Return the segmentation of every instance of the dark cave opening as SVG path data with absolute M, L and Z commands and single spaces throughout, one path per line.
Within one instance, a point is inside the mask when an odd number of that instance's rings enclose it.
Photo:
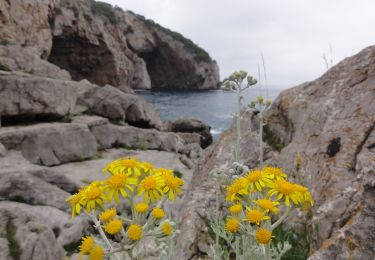
M 193 77 L 195 71 L 194 66 L 190 61 L 179 58 L 179 55 L 174 52 L 167 44 L 159 43 L 158 47 L 155 48 L 151 51 L 137 54 L 146 62 L 147 70 L 151 80 L 151 84 L 153 89 L 176 89 L 176 87 L 180 89 L 193 89 L 200 85 L 204 82 L 204 78 L 197 79 L 196 75 Z
M 52 50 L 48 60 L 50 62 L 69 72 L 74 80 L 79 80 L 86 79 L 93 83 L 103 86 L 107 84 L 118 86 L 120 81 L 116 73 L 116 68 L 113 55 L 104 42 L 100 41 L 98 45 L 92 43 L 87 39 L 74 34 L 64 33 L 61 35 L 53 37 L 53 41 Z

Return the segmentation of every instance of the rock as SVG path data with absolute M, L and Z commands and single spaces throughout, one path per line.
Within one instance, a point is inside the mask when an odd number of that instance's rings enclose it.
M 267 115 L 267 130 L 264 138 L 274 148 L 272 152 L 267 148 L 265 157 L 288 173 L 294 169 L 295 156 L 300 152 L 302 159 L 301 168 L 296 181 L 308 186 L 315 201 L 311 215 L 306 215 L 301 211 L 299 221 L 305 221 L 307 225 L 314 226 L 318 225 L 318 230 L 310 230 L 312 241 L 310 245 L 311 259 L 372 259 L 375 254 L 373 245 L 375 241 L 375 207 L 373 198 L 375 194 L 374 164 L 375 124 L 375 105 L 372 101 L 375 97 L 375 46 L 371 46 L 352 57 L 346 59 L 326 72 L 321 78 L 284 91 L 277 97 Z M 220 139 L 206 150 L 194 175 L 188 192 L 185 198 L 185 205 L 182 211 L 181 234 L 178 242 L 181 259 L 186 259 L 206 250 L 210 242 L 203 219 L 213 210 L 215 189 L 218 184 L 207 175 L 215 167 L 226 169 L 233 162 L 229 144 L 233 142 L 235 129 L 233 125 L 228 131 L 224 132 Z M 243 116 L 243 134 L 241 158 L 246 165 L 252 168 L 258 164 L 258 155 L 253 148 L 258 147 L 256 131 L 251 131 L 253 123 L 245 123 L 255 115 L 248 114 Z M 288 223 L 292 223 L 296 220 L 292 216 Z
M 152 128 L 161 129 L 161 121 L 158 114 L 151 105 L 141 98 L 132 94 L 126 94 L 115 88 L 110 86 L 106 86 L 104 87 L 89 87 L 86 91 L 82 91 L 77 103 L 77 105 L 88 108 L 86 112 L 103 116 L 113 121 L 126 122 L 132 125 L 145 128 Z
M 7 152 L 7 151 L 3 144 L 1 142 L 0 145 L 0 158 L 5 156 Z
M 71 215 L 64 212 L 54 207 L 46 206 L 32 206 L 21 203 L 13 202 L 0 202 L 0 212 L 3 210 L 8 210 L 14 212 L 18 212 L 21 214 L 25 214 L 31 217 L 36 222 L 44 225 L 49 228 L 53 232 L 58 244 L 59 243 L 62 246 L 67 246 L 73 243 L 77 243 L 81 238 L 84 232 L 86 232 L 89 226 L 88 220 L 83 216 L 79 216 L 72 220 Z
M 30 49 L 38 57 L 45 59 L 70 73 L 74 80 L 87 79 L 91 82 L 102 86 L 109 84 L 125 91 L 128 87 L 135 88 L 151 88 L 218 89 L 219 75 L 217 63 L 202 49 L 188 39 L 138 15 L 108 6 L 104 10 L 93 2 L 68 0 L 64 1 L 50 0 L 38 0 L 32 4 L 25 0 L 3 2 L 0 5 L 0 12 L 2 16 L 2 27 L 0 31 L 0 39 L 5 40 L 3 44 L 20 46 Z M 8 56 L 7 64 L 13 68 L 12 56 Z M 16 69 L 23 69 L 24 65 L 20 64 Z M 30 59 L 21 61 L 26 64 Z
M 211 128 L 210 126 L 206 125 L 201 121 L 193 118 L 184 118 L 186 119 L 181 119 L 173 121 L 168 121 L 164 123 L 164 128 L 168 131 L 182 133 L 196 133 L 200 135 L 200 143 L 202 148 L 205 148 L 209 146 L 212 142 L 212 136 L 210 132 Z M 181 135 L 183 136 L 187 139 L 192 139 L 196 138 L 196 137 L 189 135 Z
M 0 224 L 0 233 L 6 233 L 12 240 L 7 242 L 10 243 L 7 247 L 12 247 L 14 258 L 22 260 L 56 259 L 61 259 L 65 254 L 63 247 L 58 243 L 52 230 L 45 225 L 39 222 L 32 216 L 29 213 L 23 206 L 28 206 L 21 204 L 20 208 L 13 208 L 9 209 L 5 206 L 10 206 L 12 203 L 0 202 L 0 218 L 2 221 Z M 7 256 L 5 259 L 9 259 Z
M 37 120 L 37 121 L 56 120 L 73 113 L 77 98 L 77 92 L 75 88 L 76 83 L 72 82 L 38 77 L 23 73 L 15 72 L 8 72 L 0 71 L 0 98 L 2 101 L 0 105 L 0 113 L 2 117 L 2 121 L 3 125 L 12 124 L 19 122 Z
M 17 45 L 8 45 L 6 46 L 0 46 L 0 64 L 7 66 L 10 70 L 15 71 L 19 71 L 33 75 L 37 76 L 50 78 L 55 79 L 70 80 L 71 78 L 70 74 L 66 71 L 53 64 L 46 61 L 40 58 L 40 56 L 36 53 L 34 48 L 27 48 Z
M 3 173 L 3 171 L 0 175 L 1 184 L 0 185 L 0 196 L 1 200 L 17 201 L 33 205 L 43 205 L 52 206 L 60 209 L 65 211 L 69 211 L 69 205 L 64 201 L 70 194 L 60 189 L 55 186 L 29 174 L 20 172 L 11 172 Z
M 176 134 L 168 132 L 162 132 L 152 129 L 141 129 L 130 126 L 120 126 L 109 124 L 105 125 L 97 126 L 91 128 L 91 130 L 97 141 L 100 149 L 107 149 L 113 147 L 122 147 L 143 150 L 154 150 L 174 152 L 181 152 L 185 147 L 185 142 Z
M 50 166 L 72 161 L 77 161 L 87 159 L 93 157 L 97 151 L 97 144 L 95 138 L 90 132 L 87 126 L 80 124 L 54 123 L 50 123 L 48 124 L 40 124 L 22 127 L 6 127 L 0 128 L 0 142 L 2 142 L 7 149 L 14 149 L 22 151 L 22 153 L 31 163 Z

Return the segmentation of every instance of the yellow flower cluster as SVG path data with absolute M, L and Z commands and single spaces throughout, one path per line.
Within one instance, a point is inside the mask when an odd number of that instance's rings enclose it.
M 109 164 L 103 169 L 103 173 L 109 174 L 108 178 L 102 181 L 95 181 L 86 187 L 82 187 L 79 192 L 69 197 L 67 200 L 71 205 L 73 218 L 81 212 L 81 208 L 85 208 L 87 212 L 103 207 L 105 202 L 109 203 L 114 200 L 117 204 L 120 200 L 120 196 L 126 199 L 135 196 L 143 197 L 145 203 L 149 202 L 153 203 L 161 199 L 165 196 L 172 201 L 180 194 L 184 181 L 174 175 L 172 170 L 162 168 L 154 169 L 153 165 L 147 162 L 139 162 L 133 158 L 123 158 L 114 161 Z
M 268 228 L 270 227 L 271 215 L 277 216 L 281 205 L 288 207 L 296 207 L 310 205 L 312 206 L 314 203 L 310 193 L 307 188 L 301 185 L 288 181 L 287 176 L 280 168 L 266 166 L 262 169 L 257 169 L 249 171 L 245 176 L 235 179 L 230 185 L 226 187 L 226 200 L 234 203 L 229 208 L 231 216 L 227 218 L 225 229 L 231 233 L 236 233 L 240 232 L 241 223 L 247 223 L 253 225 L 260 226 L 256 232 L 255 237 L 259 244 L 267 244 L 272 238 L 272 232 L 264 227 L 263 223 L 268 221 Z
M 166 214 L 162 206 L 166 200 L 174 201 L 181 191 L 184 181 L 174 175 L 172 170 L 163 168 L 155 169 L 153 165 L 147 162 L 140 162 L 133 158 L 121 158 L 110 163 L 102 170 L 103 174 L 107 174 L 107 178 L 101 181 L 95 181 L 85 187 L 81 187 L 79 191 L 67 199 L 71 206 L 72 210 L 72 218 L 84 211 L 92 218 L 97 228 L 101 229 L 103 234 L 108 234 L 112 236 L 116 239 L 122 237 L 119 241 L 123 241 L 128 244 L 133 244 L 144 236 L 148 236 L 153 233 L 158 239 L 172 235 L 173 231 L 173 227 L 168 220 L 161 221 L 165 218 Z M 82 238 L 80 250 L 81 255 L 88 255 L 90 259 L 103 259 L 105 254 L 105 250 L 95 243 L 93 238 L 91 236 Z M 131 207 L 132 216 L 121 216 L 116 210 L 116 208 L 110 208 L 106 206 L 113 203 L 117 204 L 122 200 Z

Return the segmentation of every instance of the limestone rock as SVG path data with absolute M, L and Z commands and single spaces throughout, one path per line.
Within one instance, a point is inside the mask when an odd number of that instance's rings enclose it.
M 28 74 L 16 72 L 8 72 L 0 71 L 0 98 L 2 101 L 0 104 L 0 112 L 3 124 L 6 124 L 8 121 L 13 122 L 22 122 L 27 118 L 28 121 L 37 120 L 49 120 L 60 119 L 67 115 L 73 113 L 77 98 L 77 92 L 74 88 L 75 84 L 74 82 L 37 77 Z
M 212 142 L 212 136 L 210 132 L 211 128 L 210 126 L 206 125 L 200 120 L 199 120 L 192 118 L 183 118 L 185 119 L 180 119 L 173 121 L 168 121 L 164 123 L 164 126 L 167 131 L 183 133 L 196 133 L 200 135 L 200 143 L 203 149 L 209 146 Z M 189 135 L 185 135 L 186 138 L 189 138 Z
M 97 151 L 97 144 L 95 138 L 90 132 L 87 126 L 79 124 L 55 123 L 50 123 L 48 124 L 40 124 L 22 127 L 6 127 L 0 128 L 0 142 L 2 142 L 7 149 L 13 149 L 20 150 L 24 156 L 26 158 L 33 163 L 48 166 L 56 165 L 67 162 L 81 160 L 93 157 Z
M 7 151 L 5 147 L 4 147 L 2 143 L 0 143 L 0 157 L 4 157 L 6 155 Z
M 78 100 L 77 105 L 87 108 L 86 112 L 100 115 L 115 121 L 126 122 L 132 125 L 145 128 L 152 128 L 161 129 L 161 121 L 159 115 L 150 104 L 143 99 L 135 95 L 125 93 L 111 86 L 106 86 L 104 87 L 89 87 L 85 90 L 82 90 Z
M 67 71 L 62 69 L 55 65 L 44 60 L 36 53 L 34 48 L 27 48 L 17 45 L 13 45 L 0 46 L 0 64 L 7 66 L 10 70 L 15 71 L 21 71 L 33 75 L 42 77 L 46 77 L 56 79 L 69 80 L 71 79 L 70 75 Z
M 58 243 L 52 230 L 42 223 L 38 222 L 32 215 L 30 215 L 27 209 L 27 205 L 23 205 L 18 208 L 12 207 L 8 209 L 7 206 L 11 206 L 14 203 L 0 202 L 0 218 L 2 221 L 0 224 L 0 233 L 6 232 L 8 236 L 11 236 L 14 250 L 17 258 L 21 260 L 57 259 L 60 259 L 66 254 L 61 244 Z M 9 259 L 7 256 L 5 259 Z
M 123 147 L 144 150 L 155 150 L 164 151 L 181 152 L 185 147 L 185 143 L 177 134 L 166 132 L 160 132 L 156 130 L 152 129 L 140 129 L 135 127 L 129 126 L 120 126 L 109 124 L 105 125 L 97 126 L 91 128 L 92 133 L 97 140 L 100 149 L 105 149 L 118 146 Z

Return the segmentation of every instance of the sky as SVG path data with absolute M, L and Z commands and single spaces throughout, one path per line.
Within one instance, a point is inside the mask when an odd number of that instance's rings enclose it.
M 262 61 L 263 54 L 266 71 L 267 85 L 282 88 L 287 88 L 308 81 L 316 79 L 328 69 L 323 55 L 325 55 L 328 65 L 331 66 L 344 59 L 375 43 L 375 0 L 219 0 L 102 0 L 125 9 L 133 11 L 155 21 L 165 27 L 181 33 L 192 40 L 209 53 L 211 57 L 218 62 L 222 79 L 234 71 L 243 69 L 258 78 L 260 66 L 261 81 L 265 84 Z

